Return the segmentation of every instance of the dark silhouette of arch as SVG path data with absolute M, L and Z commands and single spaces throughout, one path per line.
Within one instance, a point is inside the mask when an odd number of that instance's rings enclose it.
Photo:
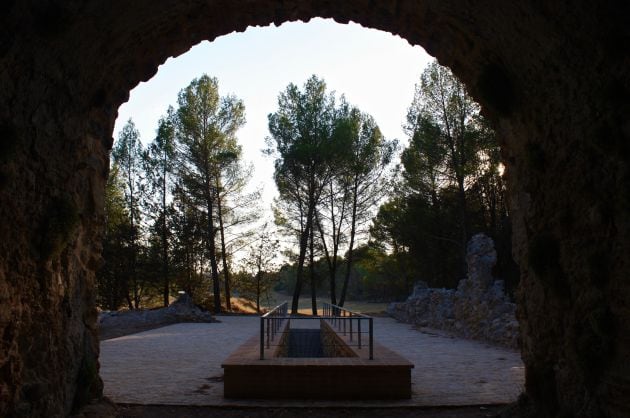
M 93 295 L 94 273 L 99 264 L 103 195 L 116 110 L 136 84 L 151 77 L 168 57 L 179 55 L 198 42 L 252 26 L 329 16 L 342 23 L 350 20 L 399 35 L 425 49 L 454 71 L 469 87 L 501 134 L 509 180 L 515 257 L 522 271 L 518 314 L 523 335 L 522 354 L 526 364 L 528 405 L 540 415 L 595 416 L 624 416 L 630 414 L 630 320 L 629 298 L 630 210 L 630 77 L 628 7 L 624 2 L 466 2 L 451 0 L 197 0 L 186 1 L 8 0 L 0 8 L 0 38 L 0 334 L 0 416 L 60 416 L 102 392 L 97 366 L 96 314 Z

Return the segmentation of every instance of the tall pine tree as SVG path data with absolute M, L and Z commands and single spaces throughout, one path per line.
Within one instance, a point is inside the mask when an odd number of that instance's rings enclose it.
M 179 93 L 177 115 L 178 167 L 178 171 L 183 185 L 195 205 L 202 210 L 205 222 L 205 238 L 207 253 L 210 263 L 214 301 L 214 309 L 217 313 L 221 311 L 220 287 L 216 245 L 217 233 L 221 231 L 217 223 L 218 199 L 221 182 L 220 178 L 222 166 L 230 159 L 237 158 L 235 149 L 236 132 L 245 122 L 245 109 L 242 101 L 233 96 L 220 97 L 217 79 L 204 75 L 194 81 Z
M 129 268 L 129 280 L 126 286 L 126 298 L 130 309 L 139 308 L 142 290 L 138 269 L 138 255 L 140 251 L 140 239 L 142 234 L 141 211 L 141 201 L 144 191 L 144 173 L 142 165 L 143 150 L 139 137 L 139 132 L 130 118 L 123 128 L 112 151 L 113 162 L 118 166 L 124 193 L 125 205 L 125 210 L 129 217 L 130 226 L 128 240 L 131 253 L 131 258 Z

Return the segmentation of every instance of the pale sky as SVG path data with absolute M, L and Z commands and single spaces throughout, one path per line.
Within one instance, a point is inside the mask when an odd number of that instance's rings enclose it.
M 169 105 L 177 106 L 177 94 L 194 79 L 205 73 L 218 78 L 220 95 L 233 94 L 245 102 L 247 123 L 237 134 L 242 147 L 244 160 L 253 162 L 255 169 L 252 186 L 264 185 L 263 204 L 266 211 L 276 193 L 273 181 L 273 161 L 261 154 L 268 132 L 268 114 L 277 111 L 277 95 L 291 82 L 300 86 L 313 74 L 325 80 L 329 91 L 334 90 L 338 96 L 344 93 L 348 101 L 374 117 L 385 137 L 406 142 L 401 126 L 413 97 L 414 86 L 431 57 L 420 46 L 413 47 L 405 40 L 389 33 L 365 28 L 353 23 L 347 25 L 317 18 L 307 23 L 296 22 L 286 23 L 278 27 L 250 27 L 243 33 L 233 33 L 198 45 L 179 57 L 167 59 L 152 79 L 139 85 L 130 92 L 130 99 L 120 107 L 114 131 L 115 140 L 127 119 L 132 118 L 145 145 L 154 138 L 159 118 L 165 114 Z

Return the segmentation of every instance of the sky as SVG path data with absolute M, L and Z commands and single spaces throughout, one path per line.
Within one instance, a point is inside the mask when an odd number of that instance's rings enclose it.
M 120 106 L 113 136 L 116 140 L 124 124 L 131 118 L 139 131 L 141 140 L 145 146 L 155 137 L 158 121 L 170 105 L 177 107 L 177 94 L 195 78 L 207 74 L 218 79 L 220 95 L 234 94 L 245 103 L 247 124 L 237 132 L 237 136 L 242 147 L 244 161 L 253 162 L 255 171 L 250 187 L 263 186 L 263 207 L 270 215 L 269 206 L 277 194 L 273 180 L 273 159 L 261 154 L 268 134 L 268 114 L 277 111 L 277 95 L 291 83 L 301 86 L 313 74 L 325 80 L 329 91 L 344 94 L 349 102 L 374 117 L 385 137 L 407 143 L 402 128 L 407 109 L 413 98 L 414 88 L 424 68 L 432 58 L 419 46 L 412 47 L 406 40 L 389 33 L 365 28 L 357 24 L 341 24 L 318 18 L 307 23 L 297 22 L 285 23 L 278 27 L 250 27 L 244 32 L 222 36 L 211 42 L 202 42 L 183 55 L 168 59 L 153 78 L 140 84 L 131 91 L 129 101 Z

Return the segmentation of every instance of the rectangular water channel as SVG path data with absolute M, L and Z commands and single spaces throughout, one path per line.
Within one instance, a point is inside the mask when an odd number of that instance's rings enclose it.
M 293 358 L 313 358 L 330 357 L 330 355 L 325 355 L 321 339 L 321 331 L 318 329 L 289 329 L 288 344 L 286 357 Z
M 342 399 L 407 399 L 411 397 L 411 369 L 414 365 L 396 353 L 372 340 L 372 318 L 338 308 L 325 310 L 322 317 L 287 316 L 285 311 L 275 315 L 268 314 L 262 317 L 260 334 L 251 338 L 228 357 L 222 365 L 224 372 L 224 397 L 229 398 Z
M 347 345 L 325 322 L 314 317 L 309 319 L 295 318 L 290 319 L 290 325 L 284 329 L 284 334 L 278 340 L 277 348 L 273 355 L 276 357 L 299 358 L 323 358 L 346 357 L 358 357 Z

